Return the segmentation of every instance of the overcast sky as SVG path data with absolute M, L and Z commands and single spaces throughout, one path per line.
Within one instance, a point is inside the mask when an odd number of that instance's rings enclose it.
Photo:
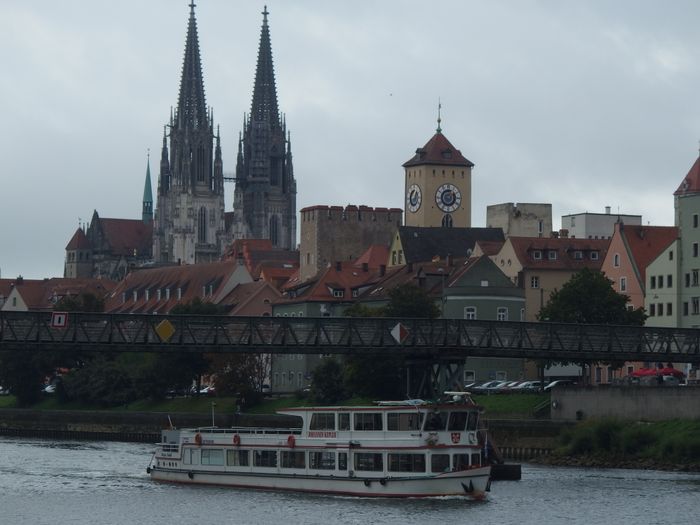
M 556 229 L 563 214 L 605 210 L 643 215 L 644 224 L 673 225 L 673 193 L 697 157 L 700 134 L 700 4 L 696 1 L 416 1 L 276 1 L 267 2 L 279 101 L 291 133 L 299 208 L 318 204 L 404 207 L 403 163 L 435 133 L 438 97 L 442 100 L 442 131 L 473 163 L 472 225 L 485 226 L 486 205 L 504 202 L 551 202 Z M 147 150 L 151 149 L 153 184 L 156 188 L 162 130 L 177 99 L 189 8 L 187 0 L 109 1 L 0 0 L 0 271 L 3 278 L 62 276 L 66 245 L 81 220 L 89 220 L 95 208 L 103 218 L 140 218 Z M 207 100 L 221 129 L 225 173 L 234 170 L 238 135 L 251 102 L 263 2 L 201 0 L 196 8 Z M 226 185 L 226 206 L 232 208 L 233 185 Z

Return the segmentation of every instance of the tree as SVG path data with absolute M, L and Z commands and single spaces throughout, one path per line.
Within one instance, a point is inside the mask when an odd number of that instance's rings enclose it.
M 425 290 L 412 284 L 403 284 L 389 291 L 389 302 L 384 311 L 385 317 L 406 318 L 427 318 L 434 319 L 440 316 L 440 309 Z
M 323 404 L 333 404 L 343 400 L 346 394 L 343 384 L 343 368 L 339 362 L 333 358 L 327 358 L 315 368 L 312 374 L 312 380 L 310 392 L 310 396 L 313 401 Z
M 629 310 L 627 306 L 630 297 L 617 293 L 612 286 L 612 282 L 603 273 L 585 268 L 577 273 L 559 290 L 555 290 L 548 303 L 539 312 L 538 317 L 540 321 L 593 324 L 630 325 L 643 325 L 646 318 L 643 308 Z

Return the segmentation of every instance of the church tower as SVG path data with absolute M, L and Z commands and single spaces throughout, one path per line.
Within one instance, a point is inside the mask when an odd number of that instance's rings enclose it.
M 250 114 L 244 117 L 244 132 L 239 136 L 234 197 L 234 217 L 232 233 L 235 239 L 244 238 L 270 239 L 275 247 L 292 250 L 296 248 L 296 184 L 293 171 L 290 136 L 287 132 L 285 120 L 279 115 L 268 20 L 268 10 L 264 8 L 251 110 Z
M 156 262 L 175 262 L 190 264 L 218 260 L 226 244 L 224 213 L 223 171 L 218 130 L 214 133 L 213 112 L 206 107 L 194 2 L 190 6 L 190 12 L 177 108 L 164 132 L 157 193 L 157 206 L 155 215 L 153 256 Z
M 471 171 L 474 164 L 463 156 L 459 150 L 454 147 L 442 132 L 440 112 L 439 108 L 436 133 L 422 148 L 418 148 L 415 155 L 403 165 L 405 172 L 405 194 L 406 209 L 404 222 L 406 226 L 429 227 L 471 227 Z
M 147 167 L 142 206 L 142 221 L 147 224 L 151 224 L 153 220 L 153 203 L 150 168 L 150 151 L 147 158 Z

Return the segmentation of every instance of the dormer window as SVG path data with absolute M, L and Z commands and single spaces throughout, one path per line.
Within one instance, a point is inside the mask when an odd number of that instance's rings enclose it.
M 549 250 L 548 253 L 548 259 L 552 261 L 557 259 L 557 252 L 554 250 Z
M 138 294 L 137 290 L 134 290 L 132 294 L 133 298 L 133 301 L 136 302 L 138 298 Z
M 159 301 L 161 300 L 162 292 L 161 294 L 161 289 L 157 289 L 157 293 L 156 291 L 157 296 L 157 300 Z
M 452 151 L 448 149 L 449 150 L 446 150 L 442 151 L 441 155 L 443 159 L 451 159 L 452 157 Z
M 149 301 L 150 295 L 150 290 L 146 289 L 148 290 L 145 290 L 145 301 Z
M 590 259 L 593 260 L 598 260 L 599 258 L 599 253 L 596 251 L 592 251 L 590 254 Z
M 542 258 L 542 251 L 538 250 L 534 250 L 533 253 L 533 259 L 536 260 L 541 260 Z
M 169 300 L 170 298 L 170 288 L 166 288 L 165 290 L 166 294 L 166 300 Z
M 343 298 L 344 296 L 344 290 L 340 289 L 333 289 L 333 297 L 338 298 Z
M 583 258 L 583 252 L 579 250 L 576 250 L 574 253 L 574 259 L 577 260 L 582 260 Z
M 182 290 L 179 286 L 177 289 L 177 299 L 180 300 L 182 299 Z

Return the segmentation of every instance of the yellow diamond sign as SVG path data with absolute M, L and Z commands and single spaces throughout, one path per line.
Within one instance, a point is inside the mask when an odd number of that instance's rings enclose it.
M 172 323 L 166 319 L 156 325 L 155 330 L 162 342 L 167 342 L 174 334 L 176 330 Z

